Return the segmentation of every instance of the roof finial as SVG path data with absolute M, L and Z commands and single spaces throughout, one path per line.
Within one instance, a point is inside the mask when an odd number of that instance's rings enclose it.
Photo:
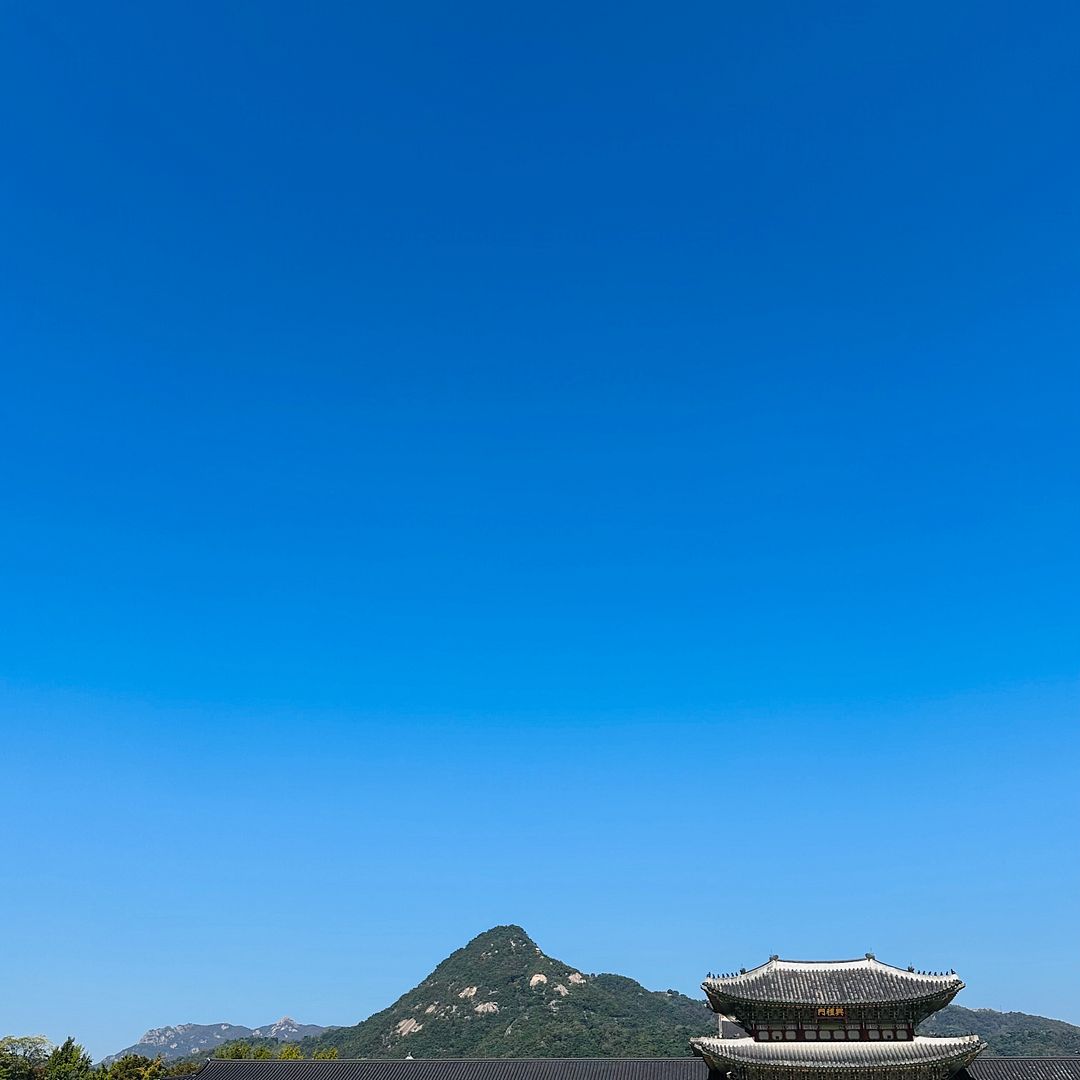
M 875 960 L 875 954 L 871 951 L 867 951 L 864 957 L 868 960 Z
M 769 958 L 770 962 L 777 961 L 779 960 L 779 954 L 772 954 Z

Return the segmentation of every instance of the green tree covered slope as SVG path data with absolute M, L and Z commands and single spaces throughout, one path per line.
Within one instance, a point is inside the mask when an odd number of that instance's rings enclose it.
M 499 926 L 480 935 L 442 962 L 423 982 L 387 1008 L 354 1027 L 335 1029 L 303 1044 L 306 1051 L 335 1046 L 342 1057 L 438 1057 L 679 1056 L 689 1054 L 688 1039 L 713 1030 L 716 1020 L 704 1003 L 677 993 L 648 991 L 634 980 L 616 975 L 589 975 L 544 954 L 519 926 Z
M 989 1009 L 969 1009 L 951 1004 L 926 1021 L 919 1029 L 923 1035 L 951 1035 L 972 1033 L 980 1035 L 988 1044 L 985 1054 L 995 1056 L 1069 1056 L 1080 1055 L 1080 1027 L 1058 1020 L 1017 1012 L 1000 1012 Z

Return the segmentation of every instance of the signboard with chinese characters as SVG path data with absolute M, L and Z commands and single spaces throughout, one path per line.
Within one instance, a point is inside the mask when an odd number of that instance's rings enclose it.
M 831 1006 L 817 1006 L 816 1015 L 818 1019 L 845 1019 L 845 1006 L 829 1005 Z

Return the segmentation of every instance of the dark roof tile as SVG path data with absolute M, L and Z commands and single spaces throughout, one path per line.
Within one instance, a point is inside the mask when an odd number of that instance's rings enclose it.
M 733 975 L 708 977 L 701 985 L 714 1004 L 722 1000 L 806 1004 L 865 1004 L 909 1001 L 946 994 L 954 994 L 965 985 L 955 973 L 939 974 L 923 973 L 891 966 L 869 956 L 859 960 L 819 962 L 781 960 L 774 958 L 754 969 Z
M 198 1075 L 198 1080 L 708 1080 L 708 1067 L 700 1057 L 677 1058 L 617 1059 L 578 1058 L 574 1059 L 458 1060 L 452 1059 L 424 1060 L 252 1061 L 209 1061 Z M 1014 1058 L 988 1058 L 982 1055 L 957 1075 L 957 1080 L 1080 1080 L 1080 1057 Z

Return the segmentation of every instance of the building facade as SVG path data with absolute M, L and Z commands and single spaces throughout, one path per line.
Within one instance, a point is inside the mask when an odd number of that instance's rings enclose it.
M 968 1066 L 986 1046 L 977 1035 L 937 1038 L 917 1035 L 917 1025 L 950 1002 L 964 985 L 954 972 L 935 973 L 892 967 L 868 954 L 859 960 L 819 962 L 790 961 L 774 956 L 757 968 L 709 978 L 702 984 L 710 1004 L 720 1019 L 717 1036 L 694 1039 L 691 1048 L 708 1063 L 710 1074 L 730 1080 L 947 1080 Z M 727 1037 L 732 1019 L 742 1032 L 738 1037 Z

